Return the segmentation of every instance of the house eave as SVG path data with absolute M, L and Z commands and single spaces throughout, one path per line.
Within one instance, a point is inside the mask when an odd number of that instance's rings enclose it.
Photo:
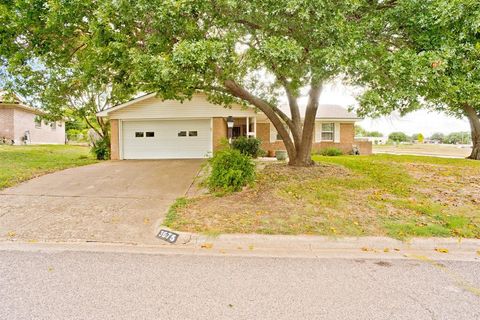
M 133 99 L 126 102 L 107 109 L 99 112 L 95 115 L 98 117 L 108 117 L 109 113 L 113 112 L 133 104 L 142 101 L 156 96 L 156 93 L 150 93 Z
M 39 115 L 44 115 L 47 113 L 39 109 L 28 106 L 18 102 L 10 102 L 0 101 L 0 107 L 3 106 L 7 107 L 20 109 L 25 111 L 33 113 Z
M 345 118 L 323 117 L 318 117 L 317 116 L 316 121 L 323 121 L 340 122 L 355 122 L 363 120 L 362 118 Z

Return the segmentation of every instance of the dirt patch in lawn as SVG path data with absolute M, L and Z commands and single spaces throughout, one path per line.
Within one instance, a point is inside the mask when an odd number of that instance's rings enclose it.
M 410 174 L 417 180 L 424 182 L 416 186 L 416 189 L 427 196 L 440 205 L 458 207 L 472 205 L 480 205 L 480 169 L 469 167 L 452 167 L 441 165 L 413 163 L 405 164 L 405 165 Z
M 349 194 L 356 183 L 361 183 L 362 178 L 346 168 L 337 165 L 323 164 L 308 168 L 295 168 L 282 164 L 273 164 L 265 167 L 259 174 L 255 186 L 247 188 L 240 192 L 231 194 L 221 197 L 207 195 L 194 199 L 188 200 L 186 206 L 179 208 L 175 219 L 170 226 L 178 230 L 216 234 L 217 233 L 253 233 L 276 234 L 327 234 L 334 235 L 338 234 L 361 235 L 367 233 L 381 233 L 372 221 L 375 221 L 375 208 L 366 204 L 369 196 L 374 195 L 376 190 L 366 190 L 353 196 Z
M 399 238 L 414 236 L 451 236 L 480 238 L 480 199 L 478 183 L 480 179 L 480 165 L 462 160 L 437 160 L 431 157 L 381 156 L 359 157 L 343 156 L 339 157 L 314 157 L 318 164 L 308 168 L 295 168 L 282 164 L 268 164 L 258 175 L 256 184 L 240 192 L 219 197 L 210 194 L 187 200 L 175 210 L 168 222 L 168 226 L 177 230 L 210 234 L 231 233 L 297 234 L 342 235 L 356 236 L 367 235 L 387 235 Z

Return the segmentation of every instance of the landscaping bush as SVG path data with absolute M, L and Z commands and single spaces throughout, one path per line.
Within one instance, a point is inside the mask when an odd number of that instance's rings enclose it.
M 108 137 L 104 137 L 94 141 L 92 141 L 93 145 L 91 149 L 92 152 L 95 156 L 97 160 L 106 160 L 110 159 L 110 141 Z
M 254 181 L 255 177 L 255 165 L 250 156 L 243 154 L 238 150 L 234 149 L 225 149 L 215 153 L 213 157 L 209 161 L 211 168 L 211 172 L 206 182 L 208 187 L 211 191 L 224 192 L 232 192 L 241 190 L 242 187 Z
M 343 155 L 343 151 L 335 147 L 328 147 L 320 150 L 318 154 L 324 156 L 338 156 Z
M 248 155 L 254 158 L 256 158 L 264 154 L 263 150 L 260 148 L 261 142 L 262 141 L 256 138 L 241 136 L 242 137 L 235 138 L 232 142 L 232 148 L 238 150 L 243 154 Z

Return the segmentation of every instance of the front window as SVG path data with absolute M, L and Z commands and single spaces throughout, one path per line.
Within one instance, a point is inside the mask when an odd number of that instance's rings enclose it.
M 41 118 L 39 116 L 35 116 L 34 120 L 35 126 L 35 128 L 41 128 L 42 122 Z
M 321 137 L 322 141 L 334 141 L 334 123 L 322 123 L 322 128 Z

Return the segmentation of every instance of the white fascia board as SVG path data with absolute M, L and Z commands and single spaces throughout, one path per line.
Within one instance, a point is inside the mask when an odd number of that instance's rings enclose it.
M 362 118 L 316 118 L 316 121 L 321 122 L 355 122 L 363 120 Z

